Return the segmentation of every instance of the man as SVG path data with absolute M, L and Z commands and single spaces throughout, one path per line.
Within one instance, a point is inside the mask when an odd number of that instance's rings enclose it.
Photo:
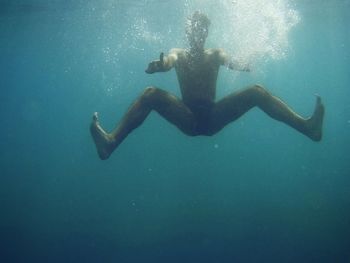
M 94 114 L 90 129 L 100 159 L 107 159 L 110 155 L 133 130 L 141 125 L 151 111 L 154 110 L 171 123 L 178 127 L 182 132 L 190 136 L 206 135 L 210 137 L 254 107 L 258 107 L 271 117 L 288 125 L 315 141 L 320 141 L 322 137 L 322 127 L 324 112 L 324 107 L 321 102 L 321 98 L 317 96 L 316 106 L 311 118 L 305 119 L 294 112 L 283 102 L 278 98 L 272 95 L 261 86 L 256 85 L 231 94 L 215 103 L 216 84 L 219 68 L 223 65 L 233 70 L 249 71 L 249 69 L 238 64 L 231 60 L 228 54 L 222 49 L 204 49 L 205 41 L 208 35 L 210 20 L 203 14 L 196 11 L 188 21 L 186 32 L 190 47 L 189 49 L 172 49 L 167 57 L 161 52 L 160 59 L 150 62 L 145 73 L 165 72 L 174 67 L 181 87 L 182 100 L 163 90 L 155 87 L 148 87 L 134 103 L 114 130 L 110 133 L 105 132 L 99 124 L 97 112 Z

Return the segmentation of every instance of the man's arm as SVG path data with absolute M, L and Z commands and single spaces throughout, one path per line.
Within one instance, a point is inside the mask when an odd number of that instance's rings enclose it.
M 160 55 L 160 59 L 159 60 L 155 60 L 150 63 L 149 63 L 148 67 L 145 71 L 146 73 L 151 74 L 157 72 L 164 72 L 168 71 L 172 68 L 173 68 L 178 57 L 176 51 L 172 50 L 171 50 L 168 56 L 164 56 L 164 55 L 163 51 Z
M 244 65 L 241 63 L 232 59 L 223 49 L 218 49 L 218 55 L 220 62 L 220 64 L 225 66 L 232 70 L 250 72 L 250 69 L 248 65 Z

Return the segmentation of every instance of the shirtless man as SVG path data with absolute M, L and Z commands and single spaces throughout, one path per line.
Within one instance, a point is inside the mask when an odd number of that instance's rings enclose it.
M 201 135 L 210 137 L 254 107 L 258 107 L 273 119 L 283 122 L 315 141 L 320 141 L 322 137 L 322 127 L 324 112 L 324 107 L 319 96 L 317 96 L 315 109 L 313 115 L 306 119 L 297 114 L 278 98 L 272 95 L 261 86 L 255 85 L 231 94 L 219 101 L 215 101 L 217 78 L 220 66 L 225 66 L 232 70 L 249 71 L 249 69 L 231 60 L 229 55 L 222 49 L 204 49 L 205 41 L 208 35 L 210 20 L 203 13 L 195 12 L 188 21 L 186 28 L 186 34 L 190 45 L 190 49 L 172 49 L 168 55 L 160 54 L 160 59 L 150 62 L 145 73 L 165 72 L 175 67 L 181 90 L 182 99 L 156 87 L 147 87 L 143 93 L 132 105 L 115 129 L 110 134 L 103 130 L 99 123 L 97 113 L 94 113 L 90 129 L 100 159 L 107 159 L 126 137 L 136 128 L 140 126 L 153 109 L 168 121 L 176 126 L 185 134 L 191 136 Z

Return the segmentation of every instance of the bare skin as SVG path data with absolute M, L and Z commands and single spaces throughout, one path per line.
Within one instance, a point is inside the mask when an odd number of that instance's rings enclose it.
M 147 87 L 143 93 L 131 106 L 118 125 L 111 133 L 107 133 L 99 124 L 97 112 L 94 114 L 90 129 L 100 159 L 107 159 L 126 137 L 145 120 L 150 112 L 154 110 L 171 123 L 178 127 L 182 132 L 190 136 L 196 136 L 200 135 L 211 136 L 217 133 L 228 124 L 236 120 L 249 110 L 255 107 L 259 108 L 272 118 L 288 125 L 315 141 L 320 141 L 322 137 L 322 126 L 324 114 L 324 107 L 319 96 L 317 96 L 315 109 L 313 115 L 309 118 L 303 118 L 292 110 L 280 99 L 272 95 L 261 86 L 257 85 L 235 92 L 216 102 L 215 98 L 216 92 L 216 83 L 220 66 L 225 66 L 233 70 L 249 71 L 249 67 L 240 65 L 232 60 L 222 49 L 204 49 L 204 45 L 208 32 L 208 28 L 196 22 L 189 36 L 190 49 L 172 49 L 166 57 L 162 52 L 159 60 L 152 61 L 148 66 L 145 73 L 166 72 L 175 67 L 180 87 L 182 97 L 181 99 L 161 89 L 154 87 Z

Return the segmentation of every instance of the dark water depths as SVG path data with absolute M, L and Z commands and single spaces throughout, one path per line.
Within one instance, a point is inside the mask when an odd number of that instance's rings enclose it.
M 306 117 L 312 113 L 315 101 L 313 93 L 320 94 L 326 107 L 324 138 L 320 143 L 313 142 L 288 127 L 269 118 L 263 113 L 255 109 L 213 137 L 187 137 L 154 113 L 118 149 L 107 162 L 98 160 L 88 129 L 93 111 L 99 111 L 102 125 L 110 130 L 146 86 L 157 85 L 179 96 L 178 86 L 174 72 L 146 76 L 144 70 L 150 60 L 172 47 L 185 45 L 183 30 L 186 15 L 197 9 L 196 1 L 80 1 L 31 1 L 0 1 L 0 61 L 1 83 L 0 108 L 1 127 L 0 154 L 0 262 L 263 262 L 350 262 L 350 167 L 349 156 L 350 134 L 349 78 L 350 66 L 350 1 L 296 1 L 288 7 L 293 11 L 289 26 L 283 23 L 284 14 L 274 10 L 269 16 L 274 32 L 247 37 L 260 23 L 253 28 L 249 22 L 240 24 L 248 32 L 244 40 L 255 44 L 250 46 L 230 34 L 233 20 L 223 26 L 219 19 L 230 15 L 214 8 L 210 1 L 203 1 L 197 8 L 208 12 L 213 24 L 208 46 L 220 46 L 251 60 L 254 70 L 250 73 L 237 73 L 222 69 L 218 83 L 218 98 L 244 86 L 259 82 L 284 100 L 300 114 Z M 236 8 L 246 9 L 238 5 L 243 1 L 236 1 Z M 265 7 L 274 2 L 264 0 Z M 222 8 L 227 1 L 218 1 Z M 255 10 L 250 16 L 258 16 Z

